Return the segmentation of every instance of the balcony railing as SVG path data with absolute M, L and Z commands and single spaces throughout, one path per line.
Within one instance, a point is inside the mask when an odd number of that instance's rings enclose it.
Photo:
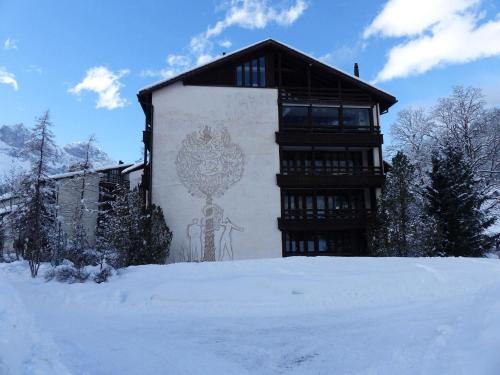
M 285 87 L 280 89 L 279 96 L 282 101 L 293 102 L 313 102 L 335 104 L 340 104 L 341 102 L 353 104 L 365 104 L 370 102 L 370 96 L 356 89 L 348 89 L 344 88 L 340 91 L 336 88 L 311 88 L 310 90 L 306 87 Z
M 282 169 L 281 171 L 282 175 L 314 175 L 319 176 L 338 175 L 371 176 L 378 176 L 382 175 L 382 167 L 366 166 L 349 166 L 343 167 L 321 166 L 296 166 L 282 165 Z
M 372 215 L 373 210 L 367 209 L 341 209 L 335 210 L 313 209 L 285 209 L 283 213 L 282 219 L 289 220 L 328 220 L 332 221 L 337 220 L 364 220 Z

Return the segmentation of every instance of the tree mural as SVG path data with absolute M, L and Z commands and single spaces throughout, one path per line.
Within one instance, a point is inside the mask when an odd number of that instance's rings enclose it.
M 223 208 L 212 202 L 214 198 L 222 196 L 229 188 L 240 180 L 243 174 L 244 164 L 244 155 L 240 147 L 236 144 L 231 142 L 230 134 L 226 128 L 214 129 L 208 126 L 187 135 L 177 156 L 176 163 L 177 174 L 181 182 L 192 196 L 205 199 L 205 205 L 202 209 L 203 216 L 201 224 L 204 228 L 203 261 L 216 261 L 214 232 L 222 225 L 223 215 Z

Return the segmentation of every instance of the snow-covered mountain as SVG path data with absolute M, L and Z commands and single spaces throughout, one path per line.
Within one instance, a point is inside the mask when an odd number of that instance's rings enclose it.
M 22 124 L 16 124 L 14 125 L 6 125 L 0 126 L 0 177 L 7 173 L 13 168 L 25 168 L 29 165 L 29 161 L 23 155 L 23 150 L 27 142 L 31 136 L 31 130 Z M 52 173 L 62 173 L 67 171 L 70 166 L 84 160 L 85 156 L 85 142 L 73 142 L 63 146 L 57 146 L 57 162 L 52 168 Z M 94 145 L 91 150 L 91 155 L 90 159 L 93 166 L 96 167 L 117 163 L 98 147 Z

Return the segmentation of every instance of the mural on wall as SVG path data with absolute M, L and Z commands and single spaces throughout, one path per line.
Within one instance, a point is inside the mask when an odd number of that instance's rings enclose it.
M 234 224 L 224 213 L 224 209 L 213 202 L 214 198 L 221 197 L 229 188 L 240 180 L 243 174 L 244 166 L 244 155 L 240 147 L 236 144 L 231 142 L 230 134 L 226 128 L 212 128 L 207 126 L 202 129 L 187 135 L 177 156 L 176 163 L 177 174 L 181 182 L 192 196 L 205 199 L 205 205 L 201 208 L 201 218 L 194 218 L 187 228 L 187 236 L 189 243 L 189 249 L 194 260 L 212 261 L 228 259 L 233 259 L 232 231 L 243 231 L 244 229 Z

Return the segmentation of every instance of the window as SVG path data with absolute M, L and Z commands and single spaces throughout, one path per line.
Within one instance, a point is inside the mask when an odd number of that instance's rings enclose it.
M 236 86 L 243 87 L 266 87 L 266 82 L 265 73 L 266 75 L 265 59 L 264 57 L 260 57 L 236 66 Z
M 351 218 L 361 214 L 358 210 L 364 210 L 364 191 L 361 189 L 346 190 L 342 189 L 327 189 L 311 190 L 289 189 L 284 191 L 283 198 L 284 219 L 291 219 L 305 220 L 316 219 L 328 219 Z
M 344 126 L 349 127 L 349 126 L 356 127 L 370 127 L 370 108 L 355 108 L 343 107 L 343 122 Z
M 319 147 L 313 153 L 311 148 L 305 149 L 289 149 L 283 150 L 281 155 L 282 165 L 281 173 L 285 175 L 294 174 L 303 174 L 307 175 L 312 174 L 320 175 L 343 174 L 348 174 L 359 173 L 363 167 L 363 162 L 362 151 L 343 151 L 329 150 Z M 290 125 L 300 123 L 304 121 L 303 117 L 300 121 L 290 121 L 289 127 L 295 126 L 300 127 L 299 125 Z M 296 120 L 297 116 L 292 117 Z
M 347 231 L 332 231 L 322 232 L 300 231 L 286 231 L 284 234 L 284 252 L 288 255 L 301 255 L 307 253 L 326 253 L 334 255 L 356 255 L 356 249 L 353 248 L 351 241 L 351 234 Z M 356 236 L 362 237 L 364 233 L 356 233 Z
M 283 105 L 282 115 L 283 121 L 283 126 L 291 128 L 303 128 L 308 126 L 308 119 L 309 107 L 307 106 Z
M 240 65 L 241 66 L 237 66 L 236 71 L 236 82 L 237 86 L 242 86 L 243 84 L 243 77 L 242 66 Z
M 259 60 L 256 59 L 252 60 L 252 79 L 251 83 L 252 87 L 257 87 L 259 82 L 258 77 L 258 61 Z
M 320 127 L 339 127 L 339 107 L 325 107 L 313 106 L 311 114 L 312 114 L 312 118 L 313 126 Z
M 244 85 L 246 86 L 250 86 L 250 63 L 248 62 L 244 64 Z
M 265 74 L 266 70 L 265 63 L 265 59 L 264 57 L 260 57 L 259 60 L 260 79 L 260 87 L 265 87 L 266 85 L 266 81 Z
M 309 124 L 315 129 L 320 131 L 331 130 L 337 131 L 342 130 L 342 126 L 349 130 L 359 129 L 362 130 L 369 130 L 371 126 L 371 120 L 372 112 L 370 108 L 366 107 L 343 107 L 342 112 L 342 122 L 340 114 L 340 107 L 323 105 L 313 105 L 293 103 L 283 104 L 282 117 L 286 117 L 292 106 L 301 108 L 300 110 L 304 117 L 301 122 L 302 127 L 309 128 Z M 286 121 L 284 125 L 288 125 Z M 295 111 L 299 111 L 297 108 Z M 293 128 L 293 123 L 291 127 Z

